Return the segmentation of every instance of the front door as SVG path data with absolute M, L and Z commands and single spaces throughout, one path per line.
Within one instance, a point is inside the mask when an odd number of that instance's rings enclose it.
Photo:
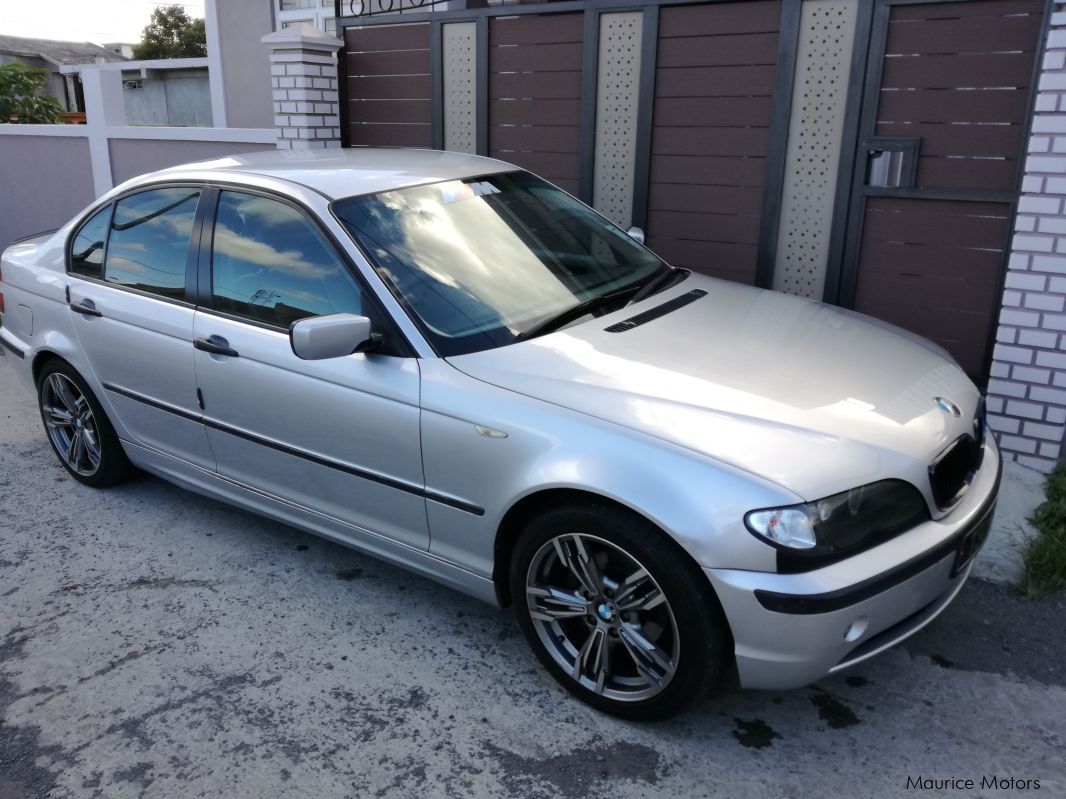
M 222 191 L 218 196 L 213 233 L 209 306 L 197 312 L 195 322 L 195 372 L 202 395 L 207 432 L 221 475 L 354 526 L 426 550 L 429 544 L 419 432 L 419 370 L 417 359 L 383 354 L 357 354 L 328 360 L 304 361 L 292 353 L 288 326 L 298 319 L 337 312 L 374 316 L 363 291 L 329 241 L 300 209 L 279 200 L 261 195 Z
M 845 243 L 838 283 L 828 282 L 826 298 L 909 329 L 942 344 L 974 379 L 983 381 L 987 373 L 1020 176 L 1046 4 L 1043 0 L 955 0 L 917 4 L 903 0 L 877 0 L 874 10 Z

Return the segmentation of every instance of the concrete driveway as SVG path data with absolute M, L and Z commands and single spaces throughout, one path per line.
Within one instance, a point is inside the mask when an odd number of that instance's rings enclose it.
M 634 725 L 603 716 L 571 699 L 538 667 L 510 615 L 356 553 L 145 477 L 105 493 L 70 481 L 47 447 L 33 400 L 0 359 L 0 797 L 355 797 L 378 796 L 635 797 L 639 796 L 824 797 L 1066 795 L 1066 601 L 1025 603 L 993 585 L 971 581 L 955 605 L 919 637 L 849 674 L 792 693 L 727 692 L 668 724 Z M 975 789 L 942 792 L 908 788 L 908 779 L 974 779 Z M 980 787 L 984 778 L 1040 781 L 1028 790 Z

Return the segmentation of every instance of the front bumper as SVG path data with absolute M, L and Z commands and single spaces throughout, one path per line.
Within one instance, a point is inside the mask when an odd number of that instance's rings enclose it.
M 740 682 L 746 688 L 785 689 L 800 687 L 865 660 L 902 641 L 929 623 L 954 599 L 972 569 L 972 561 L 990 525 L 998 493 L 1001 463 L 995 444 L 988 439 L 981 469 L 959 506 L 943 519 L 927 522 L 882 545 L 819 570 L 798 574 L 782 574 L 725 569 L 704 569 L 714 586 L 732 630 Z M 968 559 L 960 564 L 960 548 Z

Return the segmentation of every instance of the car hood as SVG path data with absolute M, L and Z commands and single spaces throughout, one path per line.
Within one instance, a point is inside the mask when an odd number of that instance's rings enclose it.
M 454 367 L 477 379 L 669 441 L 772 481 L 809 500 L 880 479 L 921 474 L 938 452 L 971 428 L 980 393 L 964 373 L 937 345 L 888 324 L 822 303 L 693 274 L 676 286 L 625 309 L 522 343 L 447 359 Z M 622 332 L 607 332 L 604 328 L 696 290 L 707 293 L 690 303 Z M 941 409 L 934 400 L 945 397 L 962 411 L 958 418 Z

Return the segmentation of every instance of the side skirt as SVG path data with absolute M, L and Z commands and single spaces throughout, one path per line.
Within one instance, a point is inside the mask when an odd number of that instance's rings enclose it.
M 123 439 L 122 444 L 131 462 L 148 472 L 188 490 L 231 504 L 381 559 L 488 603 L 500 606 L 493 581 L 432 554 L 296 504 L 139 444 Z

